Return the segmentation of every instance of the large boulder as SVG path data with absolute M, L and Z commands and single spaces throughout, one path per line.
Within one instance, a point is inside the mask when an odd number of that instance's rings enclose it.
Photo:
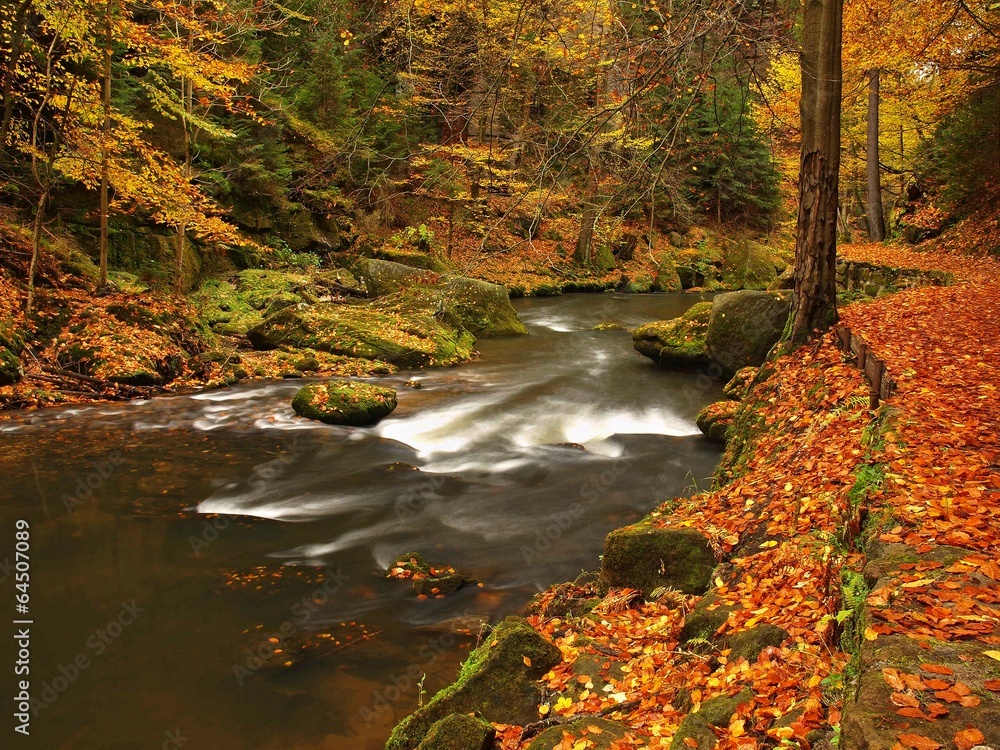
M 406 368 L 430 366 L 449 366 L 468 360 L 472 354 L 474 337 L 462 327 L 456 327 L 445 311 L 435 311 L 429 298 L 404 291 L 371 304 L 320 303 L 313 305 L 295 305 L 283 308 L 265 318 L 262 323 L 248 331 L 248 338 L 256 349 L 269 350 L 284 346 L 315 349 L 333 354 L 379 360 Z
M 731 240 L 723 243 L 724 258 L 722 268 L 722 282 L 725 287 L 736 290 L 766 290 L 776 281 L 777 275 L 773 253 L 768 247 L 749 240 Z
M 343 380 L 311 384 L 304 387 L 297 393 L 292 402 L 292 409 L 300 416 L 329 424 L 355 426 L 372 426 L 393 411 L 397 404 L 397 393 L 392 389 L 360 382 Z
M 738 291 L 718 295 L 714 300 L 705 336 L 705 348 L 708 355 L 730 375 L 747 366 L 759 366 L 764 362 L 771 349 L 780 339 L 790 312 L 790 297 L 777 292 L 747 291 Z
M 677 267 L 671 255 L 665 252 L 660 252 L 653 256 L 653 262 L 656 269 L 656 275 L 652 287 L 653 291 L 670 292 L 678 292 L 682 291 L 683 287 L 678 271 Z
M 338 268 L 322 271 L 304 272 L 252 269 L 243 270 L 233 279 L 207 279 L 191 297 L 203 320 L 216 332 L 224 334 L 244 335 L 249 329 L 259 325 L 265 317 L 283 308 L 298 304 L 312 304 L 333 299 L 346 291 L 359 296 L 365 294 L 365 286 L 349 270 Z
M 455 683 L 440 692 L 395 727 L 386 745 L 386 750 L 412 750 L 425 740 L 434 724 L 450 715 L 476 712 L 488 721 L 522 726 L 537 720 L 542 695 L 536 681 L 562 661 L 559 650 L 535 631 L 528 623 L 518 617 L 508 617 L 496 626 L 484 639 L 481 645 L 471 653 Z
M 363 279 L 371 295 L 379 297 L 395 293 L 418 284 L 432 284 L 438 282 L 441 277 L 437 272 L 413 267 L 392 261 L 376 259 L 363 259 L 356 264 L 356 270 Z
M 694 305 L 682 316 L 672 320 L 649 323 L 638 327 L 633 333 L 633 346 L 637 351 L 663 366 L 685 369 L 696 369 L 707 366 L 709 362 L 706 352 L 705 344 L 713 303 L 709 302 L 702 302 Z
M 659 587 L 669 588 L 689 594 L 702 594 L 708 589 L 716 559 L 709 540 L 695 529 L 659 527 L 647 522 L 642 522 L 614 530 L 606 537 L 599 583 L 604 591 L 613 588 L 627 588 L 636 589 L 647 595 Z
M 448 278 L 442 285 L 444 300 L 455 312 L 465 328 L 477 337 L 496 337 L 527 334 L 527 330 L 518 317 L 510 301 L 509 293 L 505 287 L 487 282 L 464 277 L 457 276 Z

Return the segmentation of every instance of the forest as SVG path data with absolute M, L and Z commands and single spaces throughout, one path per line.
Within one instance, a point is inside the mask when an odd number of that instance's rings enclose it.
M 0 15 L 0 586 L 16 628 L 14 742 L 29 747 L 386 748 L 390 750 L 571 750 L 644 747 L 677 750 L 990 750 L 1000 746 L 1000 408 L 1000 1 L 984 0 L 4 0 Z

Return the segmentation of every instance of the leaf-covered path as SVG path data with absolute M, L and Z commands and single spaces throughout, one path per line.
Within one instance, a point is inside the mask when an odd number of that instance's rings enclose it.
M 596 592 L 586 586 L 558 586 L 542 596 L 531 622 L 561 648 L 565 661 L 547 676 L 551 697 L 540 718 L 549 723 L 567 721 L 560 748 L 609 747 L 595 716 L 621 721 L 633 731 L 610 746 L 684 747 L 750 750 L 779 744 L 800 747 L 837 739 L 843 747 L 930 750 L 998 743 L 1000 612 L 998 550 L 1000 502 L 997 389 L 1000 384 L 1000 266 L 992 261 L 874 246 L 844 247 L 845 257 L 899 267 L 952 271 L 957 285 L 914 289 L 842 310 L 843 319 L 884 360 L 899 389 L 876 415 L 868 410 L 868 386 L 859 370 L 841 354 L 833 335 L 779 360 L 746 397 L 722 470 L 730 480 L 723 488 L 685 501 L 668 501 L 653 513 L 657 525 L 696 528 L 708 536 L 722 561 L 709 592 L 701 599 L 666 591 L 644 601 L 628 590 L 611 590 L 588 618 L 571 613 Z M 505 749 L 528 746 L 520 728 L 499 726 Z

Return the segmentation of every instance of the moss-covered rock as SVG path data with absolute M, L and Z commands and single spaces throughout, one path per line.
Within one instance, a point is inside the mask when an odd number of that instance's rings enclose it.
M 714 300 L 705 338 L 705 348 L 709 356 L 728 374 L 733 374 L 743 367 L 761 365 L 772 347 L 779 341 L 790 311 L 790 298 L 778 292 L 738 291 L 718 295 Z
M 429 366 L 449 366 L 468 360 L 472 354 L 474 337 L 466 330 L 448 322 L 446 311 L 439 314 L 432 306 L 432 298 L 411 294 L 408 290 L 370 304 L 347 304 L 325 303 L 287 307 L 265 318 L 263 322 L 248 331 L 248 337 L 256 349 L 269 350 L 284 346 L 315 349 L 333 354 L 379 360 L 406 368 Z
M 355 269 L 364 280 L 370 295 L 378 297 L 389 295 L 418 284 L 433 284 L 439 282 L 441 278 L 439 273 L 425 269 L 415 267 L 392 261 L 376 259 L 362 259 L 356 264 Z
M 591 261 L 591 265 L 597 270 L 601 272 L 607 272 L 612 270 L 617 267 L 617 262 L 614 256 L 612 249 L 606 245 L 601 245 L 596 248 Z
M 746 395 L 760 368 L 753 366 L 741 368 L 737 371 L 728 383 L 724 386 L 723 393 L 728 399 L 735 401 L 741 401 Z
M 710 404 L 699 412 L 696 418 L 696 424 L 705 436 L 714 441 L 721 442 L 726 442 L 729 430 L 733 423 L 739 406 L 738 402 L 728 400 Z
M 727 288 L 735 290 L 766 290 L 775 282 L 777 275 L 772 251 L 768 247 L 752 241 L 743 239 L 723 242 L 724 258 L 722 268 L 722 283 Z
M 586 747 L 593 750 L 607 750 L 624 737 L 629 731 L 629 727 L 623 724 L 600 718 L 587 718 L 576 721 L 553 726 L 542 732 L 529 743 L 526 750 L 552 750 L 558 747 L 565 747 L 563 740 L 564 734 L 568 734 L 573 737 L 587 740 Z M 598 735 L 588 729 L 593 726 L 598 727 L 601 731 Z
M 20 381 L 24 377 L 24 372 L 19 358 L 15 353 L 5 346 L 0 345 L 0 386 L 13 385 Z
M 720 696 L 703 703 L 697 712 L 688 714 L 681 723 L 671 743 L 671 750 L 686 750 L 693 747 L 697 750 L 710 750 L 716 746 L 718 739 L 712 727 L 727 727 L 731 719 L 741 705 L 753 700 L 753 694 L 749 689 L 745 688 L 733 696 Z M 686 743 L 686 739 L 694 740 L 695 746 Z
M 789 636 L 788 632 L 777 626 L 765 623 L 744 631 L 732 635 L 726 640 L 730 650 L 729 661 L 734 662 L 741 658 L 753 663 L 766 648 L 780 646 Z
M 343 380 L 324 383 L 311 384 L 299 390 L 292 402 L 292 409 L 300 416 L 329 424 L 359 426 L 372 426 L 394 410 L 397 404 L 396 392 L 392 389 L 360 382 Z
M 706 641 L 712 641 L 716 633 L 728 619 L 730 614 L 736 610 L 734 606 L 722 603 L 714 593 L 709 593 L 702 598 L 695 607 L 685 617 L 680 636 L 682 644 L 695 639 Z
M 417 750 L 489 750 L 497 733 L 491 724 L 468 714 L 452 714 L 434 723 L 423 740 L 417 747 Z
M 695 529 L 658 527 L 646 521 L 610 532 L 605 540 L 600 579 L 602 589 L 625 587 L 639 590 L 647 594 L 660 587 L 666 587 L 690 594 L 700 594 L 707 590 L 716 560 L 708 539 Z
M 645 324 L 636 328 L 633 334 L 633 346 L 637 351 L 663 366 L 684 369 L 696 369 L 706 366 L 709 362 L 705 348 L 706 337 L 713 306 L 713 302 L 701 302 L 694 305 L 682 316 L 669 321 L 663 321 Z
M 683 290 L 683 286 L 675 263 L 672 256 L 669 253 L 661 252 L 654 255 L 653 260 L 656 270 L 656 275 L 652 285 L 652 291 L 671 292 L 679 292 Z
M 527 330 L 518 317 L 511 303 L 507 290 L 502 286 L 464 277 L 450 277 L 442 286 L 444 298 L 449 306 L 455 311 L 465 328 L 477 337 L 496 337 L 527 334 Z
M 496 626 L 485 638 L 480 646 L 471 653 L 455 683 L 441 691 L 425 705 L 406 718 L 395 727 L 386 745 L 386 750 L 413 750 L 423 741 L 434 724 L 449 715 L 476 712 L 489 722 L 524 725 L 537 719 L 541 693 L 536 681 L 561 661 L 560 651 L 541 636 L 524 620 L 510 616 Z

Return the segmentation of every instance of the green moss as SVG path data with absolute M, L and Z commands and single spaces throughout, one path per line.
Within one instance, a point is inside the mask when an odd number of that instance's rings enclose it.
M 429 366 L 449 366 L 468 360 L 473 352 L 474 337 L 466 330 L 447 323 L 445 311 L 437 315 L 432 296 L 407 290 L 366 305 L 325 303 L 307 306 L 287 307 L 266 318 L 262 323 L 248 332 L 251 343 L 257 348 L 266 350 L 286 346 L 315 349 L 333 354 L 379 360 L 406 368 Z
M 394 410 L 397 404 L 396 392 L 391 389 L 354 381 L 332 381 L 324 384 L 311 384 L 303 388 L 297 393 L 292 402 L 292 409 L 300 416 L 329 424 L 359 426 L 372 426 Z
M 633 346 L 637 351 L 664 366 L 695 370 L 708 364 L 708 360 L 705 350 L 705 341 L 712 309 L 712 302 L 701 302 L 694 305 L 682 316 L 669 321 L 660 321 L 639 326 L 633 333 Z

